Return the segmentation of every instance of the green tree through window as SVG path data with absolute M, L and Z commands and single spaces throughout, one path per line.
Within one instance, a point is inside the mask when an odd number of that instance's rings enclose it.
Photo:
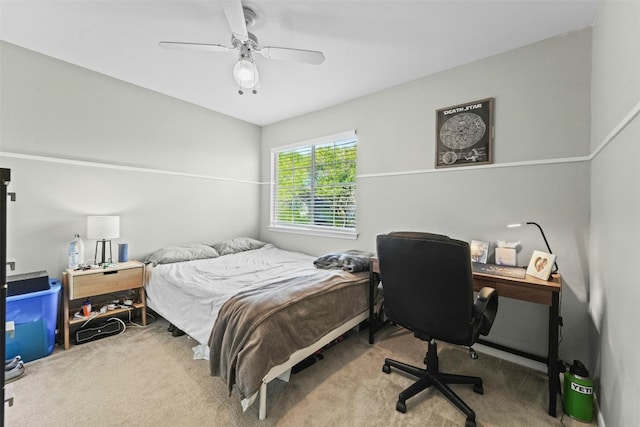
M 342 136 L 338 139 L 327 138 L 314 144 L 274 150 L 274 176 L 272 226 L 290 226 L 328 228 L 355 231 L 356 211 L 356 164 L 357 140 L 354 133 L 348 137 Z

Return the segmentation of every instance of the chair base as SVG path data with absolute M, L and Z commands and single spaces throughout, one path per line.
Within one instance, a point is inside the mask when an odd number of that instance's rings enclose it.
M 399 394 L 398 400 L 396 406 L 396 410 L 403 413 L 406 413 L 406 400 L 414 396 L 424 390 L 432 386 L 436 388 L 450 401 L 466 415 L 465 427 L 476 427 L 475 416 L 475 412 L 446 384 L 468 384 L 473 385 L 473 391 L 479 394 L 483 394 L 483 386 L 482 379 L 478 377 L 449 374 L 439 372 L 437 350 L 437 345 L 434 339 L 429 342 L 428 352 L 424 359 L 428 369 L 422 369 L 397 361 L 390 359 L 385 359 L 383 367 L 383 372 L 389 374 L 392 367 L 419 378 L 416 382 Z

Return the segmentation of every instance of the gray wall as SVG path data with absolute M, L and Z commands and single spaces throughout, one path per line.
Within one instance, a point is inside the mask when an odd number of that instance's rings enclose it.
M 470 64 L 334 107 L 268 126 L 263 128 L 262 181 L 269 181 L 271 147 L 356 128 L 358 135 L 358 240 L 343 240 L 269 232 L 269 185 L 262 189 L 260 238 L 283 246 L 317 255 L 330 251 L 354 248 L 375 251 L 375 235 L 393 230 L 421 230 L 442 233 L 464 240 L 478 239 L 490 241 L 493 248 L 497 239 L 523 242 L 518 257 L 519 265 L 527 264 L 534 249 L 546 250 L 538 228 L 505 229 L 504 224 L 534 220 L 542 225 L 558 261 L 565 283 L 562 301 L 564 325 L 560 356 L 566 360 L 580 359 L 589 363 L 586 337 L 588 269 L 587 253 L 590 199 L 588 154 L 589 144 L 591 30 L 585 30 L 545 41 Z M 489 167 L 475 167 L 441 170 L 434 170 L 435 109 L 487 97 L 495 97 L 495 164 Z M 538 354 L 546 354 L 547 309 L 541 306 L 504 299 L 490 339 Z
M 602 413 L 601 425 L 614 426 L 638 425 L 640 414 L 638 399 L 640 388 L 639 340 L 640 318 L 637 313 L 640 300 L 640 285 L 638 281 L 638 242 L 640 238 L 640 174 L 637 161 L 640 156 L 640 17 L 640 1 L 605 1 L 601 6 L 593 31 L 593 63 L 591 149 L 594 153 L 591 174 L 592 199 L 591 208 L 590 293 L 591 348 L 598 400 Z
M 75 233 L 86 234 L 86 215 L 116 214 L 121 216 L 121 238 L 113 241 L 129 243 L 129 257 L 141 259 L 148 253 L 164 245 L 197 242 L 213 242 L 240 235 L 258 237 L 260 127 L 210 111 L 5 43 L 0 43 L 0 88 L 0 167 L 11 168 L 12 178 L 9 190 L 17 193 L 17 202 L 8 205 L 7 253 L 17 260 L 16 271 L 9 274 L 46 269 L 51 277 L 59 277 L 67 264 L 67 245 Z M 85 239 L 86 257 L 94 257 L 95 242 Z

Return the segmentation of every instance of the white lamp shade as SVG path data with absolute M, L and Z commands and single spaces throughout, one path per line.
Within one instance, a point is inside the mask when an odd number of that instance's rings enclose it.
M 244 58 L 241 58 L 234 67 L 233 74 L 235 80 L 237 84 L 243 88 L 248 89 L 254 88 L 257 86 L 259 78 L 257 68 L 255 62 L 252 60 Z
M 87 216 L 87 238 L 92 239 L 106 240 L 115 238 L 119 238 L 120 224 L 120 220 L 119 216 Z

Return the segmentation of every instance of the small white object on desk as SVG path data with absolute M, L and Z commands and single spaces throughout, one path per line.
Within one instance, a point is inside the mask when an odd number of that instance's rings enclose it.
M 509 242 L 498 240 L 497 242 L 497 246 L 495 250 L 495 265 L 516 266 L 517 264 L 516 253 L 516 249 L 520 242 L 521 241 L 513 242 Z

